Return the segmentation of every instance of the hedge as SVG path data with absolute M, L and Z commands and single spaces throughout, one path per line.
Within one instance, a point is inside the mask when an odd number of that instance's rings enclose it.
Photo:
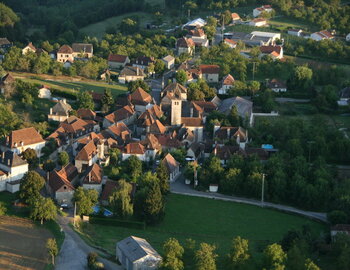
M 140 229 L 144 229 L 147 227 L 146 226 L 145 222 L 132 221 L 124 220 L 113 218 L 106 218 L 100 217 L 90 216 L 89 221 L 89 223 L 94 224 L 104 225 L 109 226 L 116 226 L 129 228 Z
M 76 100 L 77 98 L 77 93 L 73 91 L 75 90 L 70 91 L 66 90 L 61 90 L 53 88 L 50 88 L 51 93 L 55 96 L 57 96 L 69 99 Z

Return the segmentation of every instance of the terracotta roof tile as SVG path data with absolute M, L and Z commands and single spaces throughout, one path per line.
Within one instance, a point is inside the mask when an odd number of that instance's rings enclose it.
M 125 62 L 128 57 L 128 56 L 116 54 L 110 54 L 108 57 L 108 61 L 121 63 L 125 63 Z
M 96 163 L 93 164 L 93 165 L 89 167 L 86 171 L 86 173 L 83 179 L 83 184 L 100 184 L 102 183 L 103 175 L 103 171 L 101 167 Z
M 45 142 L 41 135 L 37 132 L 35 128 L 31 127 L 27 128 L 26 128 L 18 130 L 12 131 L 8 137 L 7 138 L 7 144 L 8 144 L 10 148 L 20 147 L 23 143 L 24 146 Z
M 220 71 L 220 66 L 216 65 L 200 65 L 199 67 L 200 71 L 204 74 L 218 74 Z
M 64 54 L 73 54 L 73 49 L 68 45 L 64 45 L 60 47 L 57 53 Z
M 188 127 L 198 127 L 203 126 L 202 119 L 203 118 L 187 117 L 182 117 L 181 119 L 181 123 Z
M 146 105 L 152 102 L 152 98 L 146 91 L 139 87 L 127 97 L 132 104 L 137 105 Z
M 80 151 L 75 158 L 75 160 L 81 160 L 88 161 L 93 158 L 97 151 L 96 147 L 93 141 L 91 141 L 83 147 Z

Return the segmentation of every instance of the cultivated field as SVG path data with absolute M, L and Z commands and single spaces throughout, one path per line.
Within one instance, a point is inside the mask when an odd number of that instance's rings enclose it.
M 219 263 L 220 265 L 224 256 L 229 252 L 232 239 L 238 235 L 245 238 L 249 239 L 250 249 L 253 254 L 260 256 L 262 251 L 268 244 L 280 241 L 283 236 L 288 230 L 295 229 L 301 230 L 303 225 L 309 225 L 314 234 L 318 235 L 327 229 L 324 225 L 301 217 L 287 214 L 276 211 L 248 205 L 209 199 L 170 194 L 166 206 L 166 215 L 164 220 L 159 226 L 149 227 L 145 230 L 141 230 L 88 224 L 82 227 L 82 232 L 86 240 L 91 243 L 103 247 L 113 254 L 115 251 L 115 243 L 124 238 L 131 235 L 146 238 L 158 251 L 162 252 L 162 245 L 165 240 L 171 237 L 176 237 L 183 245 L 188 238 L 195 239 L 198 245 L 201 241 L 217 245 L 217 252 L 220 256 Z
M 52 237 L 52 234 L 46 229 L 38 227 L 30 220 L 12 216 L 3 216 L 0 220 L 0 269 L 17 270 L 39 270 L 44 269 L 48 261 L 48 255 L 45 246 L 48 238 Z

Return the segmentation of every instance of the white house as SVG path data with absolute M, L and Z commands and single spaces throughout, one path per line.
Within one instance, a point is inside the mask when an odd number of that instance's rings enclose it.
M 51 99 L 51 92 L 48 86 L 44 86 L 44 84 L 39 90 L 39 92 L 38 97 L 41 98 Z
M 321 30 L 323 31 L 316 32 L 311 34 L 310 37 L 312 39 L 316 41 L 319 41 L 327 39 L 330 40 L 334 39 L 334 37 L 331 33 L 326 30 Z
M 20 181 L 23 177 L 28 171 L 28 163 L 16 154 L 18 153 L 8 150 L 6 151 L 1 151 L 0 154 L 0 191 L 4 191 L 6 190 L 12 193 L 17 192 L 19 189 Z
M 37 49 L 36 48 L 32 43 L 31 41 L 27 46 L 22 49 L 22 54 L 25 55 L 30 52 L 31 52 L 35 53 Z
M 221 87 L 222 88 L 218 89 L 218 94 L 220 94 L 224 95 L 228 94 L 229 89 L 232 88 L 233 85 L 235 80 L 234 79 L 232 75 L 228 74 L 222 80 Z
M 345 87 L 347 88 L 342 89 L 339 94 L 339 98 L 338 103 L 339 106 L 348 106 L 350 103 L 350 87 Z
M 160 265 L 162 258 L 145 239 L 140 238 L 133 236 L 131 236 L 124 239 L 116 244 L 116 257 L 122 265 L 124 269 L 129 270 L 156 270 Z
M 250 26 L 261 27 L 266 25 L 267 23 L 266 19 L 261 18 L 258 18 L 251 20 L 249 23 Z
M 302 35 L 303 31 L 304 30 L 298 29 L 289 29 L 288 32 L 289 35 L 297 36 L 300 37 Z
M 125 66 L 123 70 L 121 71 L 119 76 L 118 79 L 119 83 L 123 84 L 127 83 L 131 81 L 144 80 L 145 76 L 144 70 L 138 67 L 129 66 Z
M 224 42 L 226 45 L 227 45 L 232 49 L 236 48 L 237 44 L 237 42 L 233 40 L 226 38 L 225 37 Z
M 285 92 L 287 91 L 287 87 L 285 83 L 276 79 L 274 79 L 270 80 L 267 84 L 267 87 L 271 89 L 273 91 L 277 93 L 280 92 Z
M 175 58 L 173 56 L 169 55 L 165 56 L 167 57 L 162 58 L 163 63 L 164 62 L 167 69 L 172 69 L 174 67 L 175 63 Z
M 253 15 L 254 17 L 258 17 L 264 12 L 265 12 L 269 13 L 273 11 L 273 7 L 272 9 L 271 5 L 263 5 L 263 6 L 256 8 L 253 10 Z
M 119 69 L 125 67 L 126 64 L 130 63 L 130 61 L 129 57 L 124 55 L 120 55 L 110 54 L 108 57 L 108 67 L 112 69 Z
M 41 156 L 42 152 L 42 148 L 44 147 L 46 142 L 45 141 L 42 137 L 36 130 L 35 128 L 31 127 L 27 128 L 13 131 L 6 137 L 6 141 L 2 146 L 1 144 L 1 149 L 4 151 L 9 150 L 14 152 L 18 154 L 20 154 L 26 150 L 26 149 L 30 148 L 35 150 L 38 156 Z
M 162 161 L 162 165 L 163 163 L 167 169 L 169 177 L 169 181 L 172 182 L 174 182 L 180 172 L 180 165 L 169 152 L 164 158 Z
M 281 38 L 281 33 L 267 32 L 258 31 L 254 31 L 250 34 L 253 35 L 253 38 L 257 38 L 255 37 L 262 38 L 269 38 L 269 42 L 266 43 L 270 43 L 274 44 L 276 40 L 280 40 Z
M 202 74 L 202 78 L 206 80 L 207 82 L 211 83 L 215 83 L 219 82 L 219 80 L 220 66 L 216 65 L 200 65 L 199 68 Z

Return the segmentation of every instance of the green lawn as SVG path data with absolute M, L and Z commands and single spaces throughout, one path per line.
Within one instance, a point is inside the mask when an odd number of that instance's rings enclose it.
M 290 18 L 283 16 L 277 16 L 277 17 L 269 19 L 268 24 L 269 24 L 275 27 L 280 27 L 285 29 L 283 30 L 287 30 L 289 28 L 295 28 L 299 29 L 300 28 L 304 30 L 309 31 L 315 30 L 315 26 L 306 22 L 294 18 Z
M 26 77 L 21 79 L 28 82 L 39 84 L 44 84 L 52 88 L 65 91 L 93 91 L 99 93 L 103 93 L 106 88 L 111 90 L 113 96 L 117 96 L 123 92 L 127 91 L 127 87 L 125 85 L 115 84 L 112 85 L 104 82 L 91 82 L 81 81 L 77 82 L 69 81 L 58 81 L 41 79 L 40 77 L 32 78 Z
M 264 247 L 271 243 L 280 241 L 282 237 L 288 230 L 295 229 L 301 229 L 303 225 L 310 225 L 315 235 L 318 235 L 326 230 L 327 226 L 302 217 L 288 214 L 268 209 L 263 209 L 258 207 L 247 205 L 210 199 L 170 194 L 166 206 L 166 215 L 164 220 L 160 225 L 153 227 L 149 227 L 145 230 L 141 230 L 90 224 L 83 225 L 81 229 L 85 239 L 92 244 L 103 247 L 113 254 L 115 251 L 115 243 L 128 236 L 132 235 L 145 238 L 155 247 L 155 249 L 161 252 L 162 243 L 167 239 L 171 237 L 175 237 L 183 244 L 188 237 L 196 240 L 197 244 L 201 242 L 206 242 L 215 244 L 222 264 L 222 259 L 229 250 L 232 239 L 237 235 L 249 239 L 251 250 L 255 255 L 259 255 Z

